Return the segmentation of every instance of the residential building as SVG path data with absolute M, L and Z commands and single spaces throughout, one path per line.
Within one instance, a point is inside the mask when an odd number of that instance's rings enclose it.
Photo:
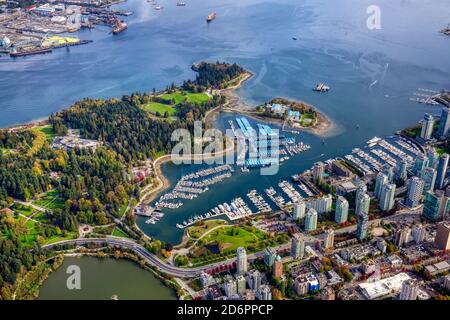
M 260 289 L 261 285 L 261 275 L 259 271 L 257 270 L 252 270 L 248 273 L 247 280 L 248 284 L 250 289 L 257 291 Z
M 242 275 L 238 275 L 236 278 L 237 289 L 237 293 L 241 295 L 245 292 L 246 288 L 246 280 L 244 276 Z
M 450 128 L 450 118 L 449 114 L 450 112 L 450 108 L 446 107 L 445 106 L 442 110 L 440 119 L 439 126 L 437 133 L 437 136 L 442 139 L 444 139 L 448 135 Z
M 305 216 L 306 209 L 306 205 L 305 202 L 301 201 L 301 202 L 294 204 L 293 209 L 293 218 L 296 220 L 303 219 Z
M 334 230 L 330 228 L 325 231 L 325 235 L 324 248 L 327 249 L 333 249 L 334 245 Z
M 425 140 L 430 140 L 432 136 L 435 119 L 434 118 L 431 114 L 426 113 L 422 122 L 422 127 L 420 135 L 421 138 Z
M 450 222 L 443 222 L 439 224 L 438 223 L 437 230 L 435 240 L 435 245 L 440 249 L 446 251 L 450 249 Z
M 234 278 L 230 276 L 228 277 L 226 277 L 224 283 L 224 288 L 225 294 L 228 298 L 237 294 L 237 284 Z
M 323 179 L 324 175 L 325 167 L 324 163 L 320 162 L 316 162 L 315 164 L 314 162 L 312 173 L 314 183 L 315 182 L 317 182 Z
M 388 183 L 388 178 L 386 174 L 382 172 L 379 172 L 376 178 L 375 188 L 374 193 L 375 196 L 378 200 L 381 196 L 381 193 L 384 186 L 385 185 Z
M 439 156 L 435 148 L 433 147 L 429 147 L 427 151 L 428 162 L 427 166 L 432 168 L 436 168 L 437 163 L 439 159 Z
M 317 226 L 317 224 L 318 214 L 316 210 L 312 208 L 310 208 L 307 213 L 306 216 L 305 221 L 305 225 L 304 230 L 307 232 L 316 230 Z
M 396 175 L 395 177 L 397 180 L 405 182 L 407 179 L 407 162 L 403 159 L 401 159 L 401 160 L 397 162 L 396 171 Z
M 368 214 L 370 205 L 370 198 L 368 194 L 366 193 L 362 193 L 356 198 L 355 211 L 356 215 L 358 215 L 364 212 Z
M 246 273 L 248 268 L 248 264 L 246 251 L 245 248 L 241 247 L 240 246 L 237 250 L 237 265 L 236 263 L 237 274 L 242 275 Z
M 267 266 L 271 267 L 273 264 L 277 255 L 277 251 L 273 248 L 269 247 L 265 249 L 264 254 L 264 261 Z
M 306 278 L 302 274 L 295 279 L 294 285 L 294 289 L 297 294 L 297 295 L 301 296 L 306 294 L 308 293 L 309 285 Z
M 357 228 L 356 235 L 358 240 L 362 240 L 366 238 L 368 230 L 368 226 L 369 218 L 368 213 L 363 212 L 357 216 Z
M 425 237 L 426 230 L 424 226 L 421 224 L 416 224 L 412 229 L 411 234 L 413 239 L 416 244 L 421 244 L 423 241 Z
M 408 241 L 411 231 L 411 229 L 409 228 L 404 228 L 396 231 L 395 240 L 395 244 L 399 247 L 403 247 Z
M 203 271 L 200 274 L 200 281 L 203 288 L 209 287 L 210 285 L 214 284 L 214 280 L 213 276 Z
M 303 259 L 305 250 L 305 243 L 300 233 L 294 233 L 291 242 L 291 256 L 295 259 Z
M 376 245 L 378 249 L 379 251 L 380 249 L 380 252 L 384 254 L 385 253 L 387 249 L 387 245 L 385 240 L 382 238 L 377 238 L 376 241 Z
M 428 163 L 428 157 L 425 155 L 418 155 L 415 160 L 414 166 L 413 169 L 413 174 L 418 175 L 420 174 L 425 167 L 427 167 Z
M 440 190 L 430 191 L 426 193 L 423 211 L 423 215 L 428 219 L 432 221 L 437 221 L 446 218 L 449 212 L 450 208 L 450 198 L 446 195 L 444 191 Z
M 283 271 L 283 265 L 281 257 L 278 255 L 275 260 L 273 266 L 273 271 L 272 269 L 273 275 L 273 276 L 275 279 L 279 279 L 282 277 Z
M 366 238 L 368 229 L 369 213 L 370 202 L 370 198 L 367 193 L 361 193 L 357 199 L 356 200 L 356 208 L 355 212 L 357 216 L 357 239 L 360 240 Z
M 402 283 L 401 291 L 400 293 L 399 300 L 416 300 L 418 295 L 419 290 L 419 286 L 417 281 L 413 279 L 408 279 Z
M 339 195 L 336 202 L 335 217 L 335 222 L 340 224 L 346 222 L 348 218 L 349 203 L 348 202 L 344 197 L 340 196 Z
M 322 197 L 309 200 L 306 204 L 306 208 L 309 209 L 313 208 L 314 209 L 320 214 L 324 213 L 328 213 L 331 212 L 332 208 L 332 196 L 333 195 L 329 194 Z
M 388 182 L 391 183 L 393 182 L 395 176 L 394 167 L 387 163 L 383 166 L 383 171 L 384 173 L 387 177 L 388 178 Z
M 394 202 L 396 186 L 395 184 L 387 184 L 383 186 L 380 197 L 380 201 L 379 204 L 382 211 L 390 211 L 394 206 Z
M 420 177 L 424 182 L 423 194 L 430 190 L 434 190 L 435 183 L 436 179 L 436 171 L 435 169 L 430 167 L 426 167 L 421 173 Z
M 447 170 L 449 161 L 449 155 L 445 152 L 439 159 L 439 161 L 437 167 L 437 174 L 435 188 L 438 189 L 443 189 L 444 187 Z
M 272 296 L 271 289 L 269 285 L 262 285 L 260 289 L 260 290 L 257 291 L 257 296 L 258 300 L 272 300 Z
M 408 187 L 408 191 L 406 201 L 405 203 L 407 207 L 413 208 L 419 205 L 420 201 L 422 197 L 424 185 L 425 184 L 423 180 L 418 177 L 412 177 L 409 181 Z
M 360 181 L 357 187 L 356 192 L 356 199 L 357 199 L 363 194 L 367 193 L 367 188 L 366 184 L 361 181 Z

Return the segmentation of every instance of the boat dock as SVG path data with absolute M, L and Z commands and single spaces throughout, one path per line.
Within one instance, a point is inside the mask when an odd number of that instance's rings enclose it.
M 155 208 L 161 208 L 176 209 L 182 206 L 184 204 L 180 200 L 191 200 L 208 191 L 209 191 L 209 187 L 226 179 L 231 177 L 234 171 L 230 165 L 226 164 L 204 169 L 188 174 L 181 177 L 171 192 L 169 192 L 161 196 L 155 204 Z M 174 203 L 173 200 L 178 200 Z

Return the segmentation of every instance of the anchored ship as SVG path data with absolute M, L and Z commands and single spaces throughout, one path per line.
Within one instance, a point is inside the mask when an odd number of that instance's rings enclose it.
M 207 16 L 206 20 L 208 23 L 212 21 L 216 18 L 216 14 L 217 13 L 213 12 L 211 13 Z

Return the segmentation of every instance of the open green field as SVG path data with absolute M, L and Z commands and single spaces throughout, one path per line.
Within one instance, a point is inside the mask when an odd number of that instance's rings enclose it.
M 264 240 L 267 238 L 267 234 L 260 230 L 253 227 L 244 227 L 246 228 L 235 226 L 237 227 L 230 227 L 217 229 L 206 236 L 202 239 L 204 244 L 216 243 L 224 250 L 231 251 L 235 251 L 239 247 L 244 247 L 246 248 L 251 245 L 258 245 L 259 242 Z
M 36 200 L 33 201 L 33 204 L 42 207 L 46 209 L 52 210 L 59 209 L 63 209 L 65 205 L 65 203 L 62 198 L 61 199 L 57 190 L 51 190 L 40 197 Z
M 11 209 L 27 217 L 31 216 L 36 210 L 28 206 L 20 204 L 21 203 L 14 203 Z
M 55 136 L 56 136 L 51 125 L 44 125 L 46 126 L 42 126 L 36 127 L 37 130 L 43 133 L 44 133 L 45 137 L 46 137 L 47 141 L 52 141 Z
M 185 91 L 176 91 L 178 92 L 164 94 L 160 96 L 162 98 L 166 100 L 174 100 L 176 105 L 177 104 L 178 104 L 185 101 L 196 104 L 202 104 L 206 102 L 210 99 L 208 95 L 205 93 L 192 93 Z
M 128 202 L 126 202 L 126 203 L 122 205 L 119 209 L 119 218 L 122 218 L 123 216 L 126 212 L 126 210 L 128 206 Z
M 65 235 L 67 236 L 60 235 L 56 235 L 46 239 L 45 244 L 50 244 L 61 241 L 74 239 L 77 238 L 77 233 L 75 232 L 69 232 Z
M 200 238 L 201 236 L 213 228 L 222 225 L 227 225 L 227 222 L 223 220 L 207 220 L 209 221 L 204 221 L 202 225 L 198 226 L 195 225 L 188 228 L 188 232 L 191 238 L 196 239 Z
M 124 238 L 128 238 L 128 236 L 123 230 L 118 227 L 117 227 L 113 230 L 112 235 L 113 236 Z
M 162 116 L 167 112 L 169 116 L 173 116 L 175 114 L 176 110 L 176 108 L 172 105 L 168 105 L 156 102 L 149 102 L 149 103 L 143 106 L 144 110 L 154 113 L 158 113 L 157 112 Z
M 185 91 L 175 91 L 177 92 L 163 94 L 158 97 L 171 102 L 167 104 L 153 101 L 146 104 L 142 106 L 143 109 L 150 112 L 154 114 L 158 113 L 162 118 L 167 111 L 169 117 L 168 120 L 172 120 L 172 115 L 173 117 L 177 110 L 175 106 L 185 101 L 196 104 L 202 104 L 206 102 L 211 98 L 205 93 L 192 93 Z

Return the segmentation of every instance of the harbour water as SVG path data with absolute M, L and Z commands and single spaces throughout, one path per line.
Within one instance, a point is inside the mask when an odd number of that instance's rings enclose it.
M 72 300 L 77 299 L 100 300 L 108 300 L 115 295 L 120 300 L 134 299 L 139 300 L 143 299 L 148 300 L 175 300 L 176 296 L 174 291 L 166 287 L 151 273 L 141 268 L 136 264 L 130 261 L 125 260 L 107 259 L 109 258 L 102 259 L 91 257 L 82 257 L 78 258 L 70 257 L 66 257 L 61 267 L 50 275 L 41 288 L 38 299 L 45 300 Z M 67 268 L 72 265 L 79 266 L 81 273 L 81 290 L 69 290 L 66 284 L 67 280 L 70 275 L 66 273 Z
M 200 60 L 237 62 L 255 74 L 237 93 L 251 106 L 279 96 L 305 101 L 314 105 L 336 123 L 337 128 L 324 138 L 303 133 L 297 138 L 312 147 L 283 164 L 277 176 L 260 176 L 258 169 L 246 174 L 237 169 L 232 177 L 215 185 L 208 191 L 175 210 L 167 210 L 163 218 L 155 225 L 146 225 L 144 217 L 137 220 L 145 232 L 160 239 L 176 243 L 181 239 L 182 231 L 175 226 L 190 216 L 206 212 L 216 205 L 240 196 L 244 199 L 250 190 L 255 189 L 262 195 L 265 188 L 310 167 L 313 162 L 347 154 L 374 136 L 388 135 L 404 127 L 415 123 L 427 112 L 439 115 L 440 107 L 420 104 L 409 100 L 418 88 L 437 90 L 450 89 L 450 40 L 439 32 L 448 22 L 450 11 L 447 0 L 421 1 L 378 1 L 381 11 L 381 30 L 369 30 L 365 23 L 369 16 L 365 11 L 372 1 L 340 0 L 332 3 L 326 0 L 281 0 L 277 1 L 257 0 L 218 0 L 214 1 L 190 0 L 185 7 L 178 7 L 171 1 L 161 0 L 162 10 L 155 10 L 144 0 L 130 0 L 117 7 L 134 10 L 135 14 L 127 19 L 129 29 L 113 38 L 106 28 L 79 32 L 79 38 L 95 40 L 92 44 L 66 49 L 55 50 L 53 54 L 15 59 L 0 57 L 0 127 L 44 117 L 84 97 L 111 97 L 136 91 L 149 91 L 153 88 L 160 89 L 173 82 L 177 83 L 194 76 L 189 65 Z M 182 175 L 197 170 L 190 166 L 178 166 L 168 163 L 162 167 L 173 186 Z M 312 88 L 321 81 L 332 87 L 328 93 L 315 93 Z M 216 125 L 223 128 L 234 115 L 221 113 Z M 208 25 L 205 21 L 205 16 L 213 10 L 217 12 L 217 18 Z

